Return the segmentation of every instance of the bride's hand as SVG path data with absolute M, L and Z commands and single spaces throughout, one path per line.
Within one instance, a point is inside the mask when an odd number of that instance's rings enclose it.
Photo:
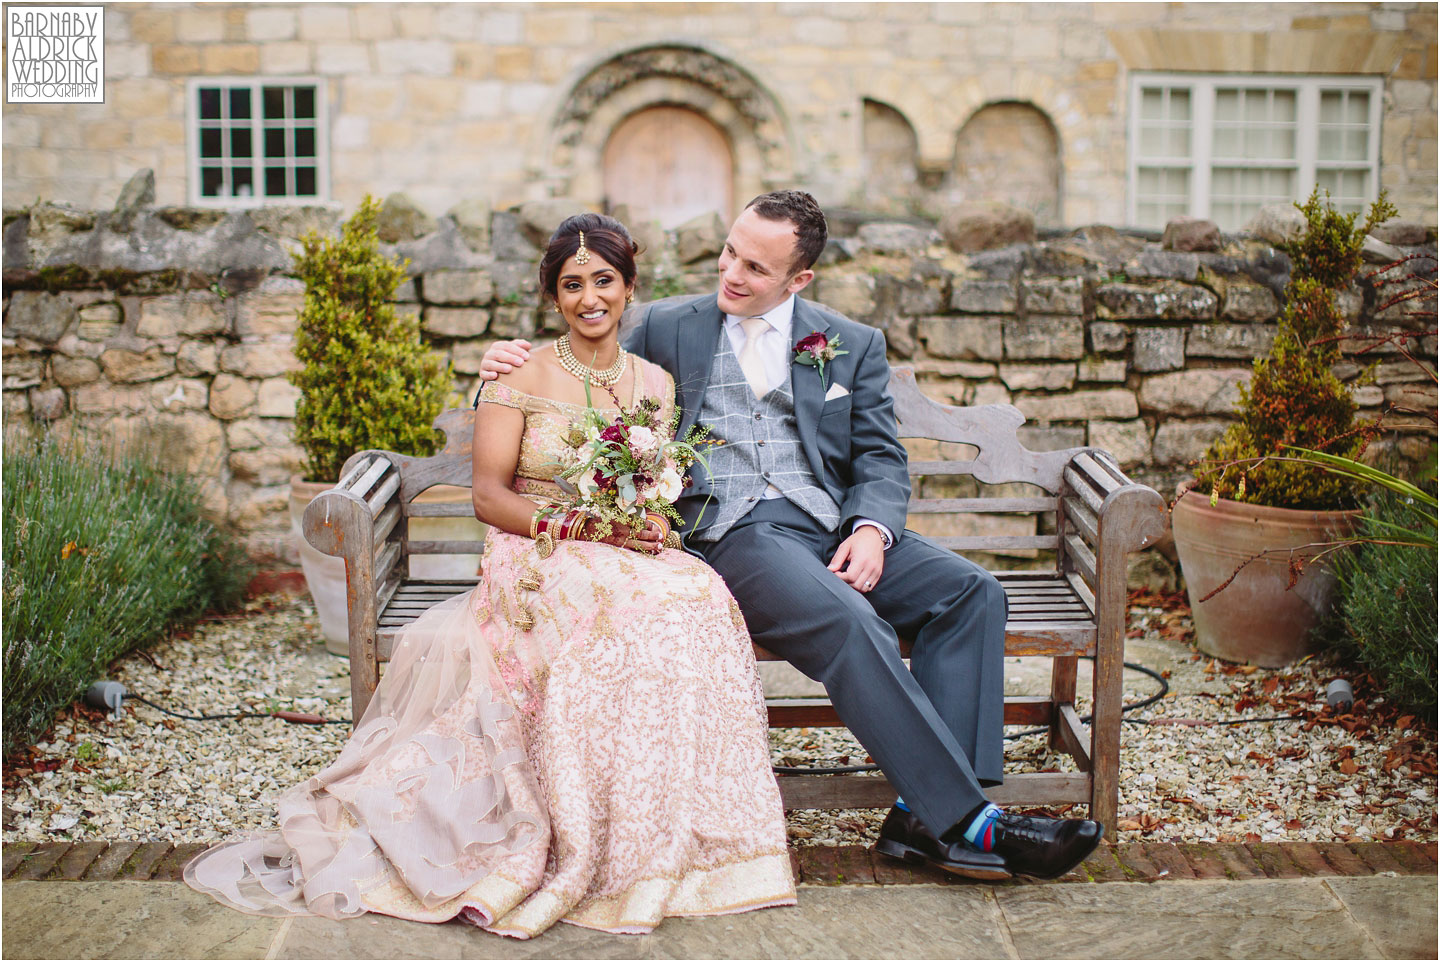
M 486 352 L 482 358 L 480 375 L 483 380 L 495 380 L 499 375 L 509 373 L 521 366 L 528 360 L 531 344 L 528 340 L 518 339 L 517 340 L 496 342 Z
M 637 534 L 626 528 L 601 539 L 589 539 L 588 534 L 594 522 L 587 522 L 587 540 L 596 540 L 608 544 L 653 555 L 657 554 L 663 547 L 664 531 L 652 520 Z

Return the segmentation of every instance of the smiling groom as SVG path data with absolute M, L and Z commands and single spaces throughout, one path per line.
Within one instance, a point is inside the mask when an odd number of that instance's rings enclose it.
M 1093 850 L 1102 832 L 1098 822 L 1012 815 L 987 802 L 982 786 L 1001 782 L 1005 595 L 997 580 L 978 566 L 904 529 L 910 487 L 905 452 L 897 438 L 883 333 L 796 296 L 815 276 L 813 266 L 827 242 L 826 218 L 813 197 L 801 191 L 774 191 L 753 199 L 730 229 L 719 263 L 719 293 L 660 302 L 640 308 L 624 347 L 670 371 L 676 382 L 680 437 L 698 421 L 727 443 L 708 451 L 709 472 L 692 467 L 692 483 L 676 505 L 685 521 L 684 544 L 714 567 L 737 599 L 753 639 L 824 685 L 836 711 L 902 795 L 883 823 L 877 851 L 973 878 L 1002 879 L 1018 873 L 1052 878 L 1070 870 Z M 523 362 L 526 344 L 511 342 L 492 347 L 482 367 L 487 378 Z M 910 667 L 901 658 L 898 634 L 913 640 Z

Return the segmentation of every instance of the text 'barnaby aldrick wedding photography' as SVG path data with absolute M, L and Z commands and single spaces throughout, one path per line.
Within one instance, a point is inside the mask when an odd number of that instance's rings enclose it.
M 9 103 L 97 103 L 104 101 L 104 25 L 103 8 L 99 6 L 57 6 L 35 7 L 12 6 L 6 9 L 7 58 L 6 99 Z

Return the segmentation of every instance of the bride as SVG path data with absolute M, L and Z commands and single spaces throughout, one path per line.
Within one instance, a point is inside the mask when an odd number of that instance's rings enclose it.
M 491 525 L 478 587 L 429 610 L 401 636 L 379 689 L 335 763 L 281 796 L 277 832 L 212 847 L 185 868 L 186 883 L 238 909 L 262 915 L 315 914 L 341 919 L 371 912 L 436 923 L 457 917 L 499 934 L 528 939 L 560 921 L 614 933 L 648 933 L 666 916 L 714 915 L 795 903 L 782 808 L 770 765 L 764 704 L 745 623 L 722 581 L 701 561 L 666 545 L 663 522 L 606 536 L 584 515 L 566 511 L 558 476 L 570 429 L 585 410 L 587 381 L 597 408 L 609 389 L 628 409 L 643 397 L 658 399 L 662 425 L 675 409 L 671 376 L 619 347 L 619 320 L 635 288 L 635 245 L 624 226 L 610 217 L 581 213 L 558 226 L 540 263 L 540 283 L 570 330 L 523 368 L 481 388 L 474 427 L 473 496 L 477 517 Z

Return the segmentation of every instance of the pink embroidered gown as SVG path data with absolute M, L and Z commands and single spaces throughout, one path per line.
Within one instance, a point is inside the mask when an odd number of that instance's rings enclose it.
M 314 914 L 342 918 L 373 912 L 433 923 L 458 917 L 500 934 L 528 938 L 561 921 L 614 933 L 646 933 L 667 916 L 715 915 L 795 903 L 781 803 L 770 767 L 765 709 L 751 648 L 738 608 L 719 577 L 695 557 L 670 548 L 653 557 L 598 543 L 565 541 L 542 560 L 530 538 L 491 530 L 477 588 L 433 607 L 403 634 L 374 697 L 336 762 L 281 796 L 276 833 L 223 843 L 189 863 L 186 883 L 240 910 L 265 915 Z M 523 410 L 526 422 L 514 488 L 538 500 L 553 498 L 563 436 L 582 409 L 488 382 L 480 400 Z M 639 360 L 646 393 L 663 398 L 662 419 L 673 409 L 673 382 L 662 370 Z

